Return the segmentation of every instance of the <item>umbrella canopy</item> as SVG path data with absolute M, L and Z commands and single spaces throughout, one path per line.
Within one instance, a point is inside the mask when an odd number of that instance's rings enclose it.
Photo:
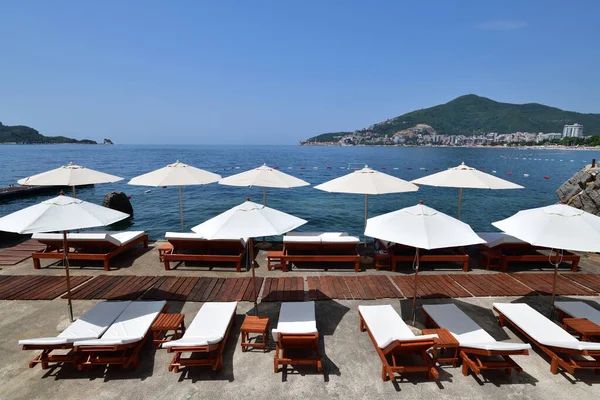
M 380 172 L 374 170 L 365 166 L 364 168 L 316 186 L 314 188 L 328 192 L 372 195 L 405 192 L 412 192 L 418 190 L 418 186 L 412 183 L 390 175 Z
M 284 234 L 308 222 L 305 220 L 277 210 L 249 201 L 247 201 L 226 211 L 192 228 L 193 231 L 208 239 L 239 239 L 278 235 Z
M 265 164 L 263 166 L 234 175 L 222 179 L 217 183 L 232 186 L 255 186 L 269 188 L 291 188 L 311 185 L 308 182 L 270 167 Z
M 124 179 L 124 178 L 108 174 L 70 163 L 69 164 L 49 171 L 18 180 L 17 182 L 22 185 L 39 186 L 72 186 L 74 195 L 75 195 L 75 186 L 116 182 Z
M 469 225 L 423 204 L 416 205 L 368 219 L 365 235 L 421 249 L 433 249 L 455 247 L 485 243 L 486 242 L 474 232 Z
M 25 234 L 59 231 L 64 231 L 109 225 L 127 218 L 129 214 L 124 213 L 68 196 L 61 195 L 15 212 L 0 218 L 0 231 L 4 231 Z
M 165 186 L 178 186 L 181 226 L 182 232 L 184 231 L 184 222 L 182 196 L 182 191 L 181 186 L 198 185 L 202 185 L 217 182 L 221 179 L 220 175 L 208 171 L 193 167 L 178 161 L 167 166 L 145 174 L 133 178 L 127 183 L 133 185 L 158 187 Z
M 420 204 L 368 219 L 365 231 L 366 235 L 416 248 L 415 261 L 415 275 L 413 301 L 413 323 L 415 318 L 417 289 L 418 285 L 419 249 L 434 249 L 455 247 L 485 243 L 486 242 L 474 232 L 469 225 L 427 206 Z
M 418 190 L 418 186 L 412 183 L 390 175 L 376 171 L 366 166 L 362 169 L 351 173 L 316 186 L 314 188 L 328 192 L 356 194 L 365 194 L 365 235 L 367 235 L 366 230 L 368 215 L 368 195 L 373 195 L 406 192 L 413 192 Z M 365 253 L 367 244 L 365 236 Z
M 0 218 L 0 230 L 22 234 L 58 231 L 63 231 L 63 247 L 65 262 L 68 307 L 70 320 L 73 321 L 73 315 L 71 303 L 70 282 L 68 256 L 67 230 L 105 226 L 122 220 L 130 216 L 124 213 L 67 196 L 62 195 L 55 198 L 50 199 Z
M 192 228 L 193 231 L 208 239 L 241 239 L 265 236 L 280 235 L 304 225 L 308 221 L 277 210 L 252 202 L 249 200 L 224 212 Z M 251 265 L 253 285 L 255 309 L 255 313 L 258 314 L 257 293 L 253 257 L 249 254 L 253 247 L 251 239 L 247 247 L 248 254 L 246 258 L 247 262 L 251 260 Z
M 600 252 L 600 217 L 564 204 L 557 204 L 548 206 L 520 211 L 506 219 L 491 224 L 510 235 L 536 246 L 560 250 L 567 250 L 589 252 Z M 556 282 L 560 257 L 557 257 L 554 267 L 554 278 L 552 296 L 552 304 L 554 306 Z
M 600 217 L 567 205 L 556 204 L 549 206 L 521 211 L 506 219 L 491 224 L 510 235 L 536 246 L 557 249 L 588 252 L 600 252 Z
M 460 208 L 462 200 L 462 189 L 466 188 L 499 190 L 500 189 L 520 189 L 524 187 L 522 186 L 486 173 L 466 165 L 462 162 L 459 166 L 414 180 L 412 182 L 419 185 L 435 186 L 440 187 L 450 187 L 459 188 L 459 201 L 458 218 L 460 218 Z
M 221 179 L 220 175 L 176 161 L 176 162 L 167 166 L 145 174 L 133 178 L 127 183 L 133 185 L 159 187 L 164 186 L 176 186 L 199 185 L 208 184 L 217 182 Z

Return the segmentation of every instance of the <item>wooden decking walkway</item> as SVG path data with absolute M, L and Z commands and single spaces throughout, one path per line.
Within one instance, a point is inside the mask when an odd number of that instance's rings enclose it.
M 42 244 L 35 240 L 28 240 L 10 248 L 5 249 L 0 252 L 0 265 L 13 265 L 17 264 L 26 259 L 30 257 L 33 252 L 41 251 L 45 249 L 45 245 Z
M 72 276 L 72 298 L 82 300 L 133 300 L 137 299 L 203 302 L 222 301 L 253 301 L 253 286 L 251 278 L 182 277 L 172 276 L 123 276 L 101 275 L 93 278 L 86 276 Z M 411 297 L 414 289 L 414 275 L 345 275 L 339 276 L 319 275 L 320 276 L 297 277 L 257 278 L 256 289 L 264 302 L 340 299 L 345 300 L 367 300 Z M 551 293 L 553 273 L 517 273 L 511 274 L 495 273 L 491 274 L 468 274 L 418 275 L 418 298 L 451 298 L 497 296 L 520 296 Z M 18 276 L 0 275 L 0 300 L 51 300 L 65 294 L 66 290 L 65 276 Z M 600 274 L 562 274 L 557 281 L 557 293 L 561 295 L 598 295 L 600 291 Z

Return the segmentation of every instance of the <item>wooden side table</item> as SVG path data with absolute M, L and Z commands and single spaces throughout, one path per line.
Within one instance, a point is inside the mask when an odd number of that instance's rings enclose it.
M 153 343 L 155 348 L 158 349 L 161 343 L 166 342 L 171 339 L 166 339 L 169 331 L 173 331 L 172 339 L 175 340 L 185 333 L 184 314 L 175 314 L 161 313 L 154 322 L 150 329 L 153 335 Z
M 164 255 L 173 251 L 173 245 L 169 243 L 167 243 L 162 245 L 158 248 L 159 256 L 159 260 L 160 262 L 164 262 Z
M 563 318 L 563 327 L 567 332 L 570 329 L 574 331 L 581 336 L 581 341 L 586 341 L 591 338 L 598 337 L 600 338 L 600 326 L 589 320 L 585 318 Z
M 374 262 L 375 262 L 375 266 L 377 271 L 381 269 L 382 268 L 390 267 L 391 269 L 391 257 L 388 251 L 384 249 L 380 249 L 380 250 L 375 251 Z
M 425 329 L 421 331 L 423 335 L 438 334 L 438 339 L 437 343 L 433 347 L 433 361 L 439 363 L 448 362 L 452 362 L 454 368 L 458 361 L 459 343 L 456 339 L 447 329 L 443 328 L 436 329 Z M 445 350 L 451 350 L 454 349 L 452 357 L 440 357 L 441 353 Z
M 268 341 L 269 319 L 268 317 L 246 316 L 244 321 L 241 326 L 240 330 L 242 339 L 241 343 L 242 351 L 245 352 L 250 347 L 263 348 L 263 352 L 266 352 Z M 256 337 L 254 342 L 250 342 L 249 334 L 252 333 L 262 335 L 262 342 L 257 342 Z
M 268 251 L 267 254 L 267 260 L 268 262 L 267 266 L 269 271 L 270 271 L 275 268 L 281 268 L 285 273 L 286 271 L 285 262 L 283 259 L 284 252 L 282 251 Z

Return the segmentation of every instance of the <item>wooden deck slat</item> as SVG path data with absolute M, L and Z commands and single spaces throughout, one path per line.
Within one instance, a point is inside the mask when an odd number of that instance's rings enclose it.
M 572 274 L 568 273 L 566 274 L 561 274 L 561 276 L 567 279 L 571 280 L 592 290 L 600 294 L 600 274 L 586 274 L 578 273 Z
M 6 249 L 0 251 L 0 265 L 15 265 L 31 257 L 32 252 L 40 251 L 44 250 L 46 246 L 34 240 L 31 239 L 27 241 Z
M 553 277 L 553 273 L 511 273 L 510 276 L 527 286 L 533 289 L 540 294 L 548 295 L 552 293 Z M 573 281 L 565 278 L 561 275 L 557 276 L 556 294 L 561 295 L 594 295 L 597 294 L 593 291 L 577 284 Z

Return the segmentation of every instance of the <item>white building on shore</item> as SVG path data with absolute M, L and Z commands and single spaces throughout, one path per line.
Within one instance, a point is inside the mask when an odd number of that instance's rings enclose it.
M 583 125 L 576 123 L 572 125 L 564 125 L 564 127 L 562 137 L 583 137 Z

